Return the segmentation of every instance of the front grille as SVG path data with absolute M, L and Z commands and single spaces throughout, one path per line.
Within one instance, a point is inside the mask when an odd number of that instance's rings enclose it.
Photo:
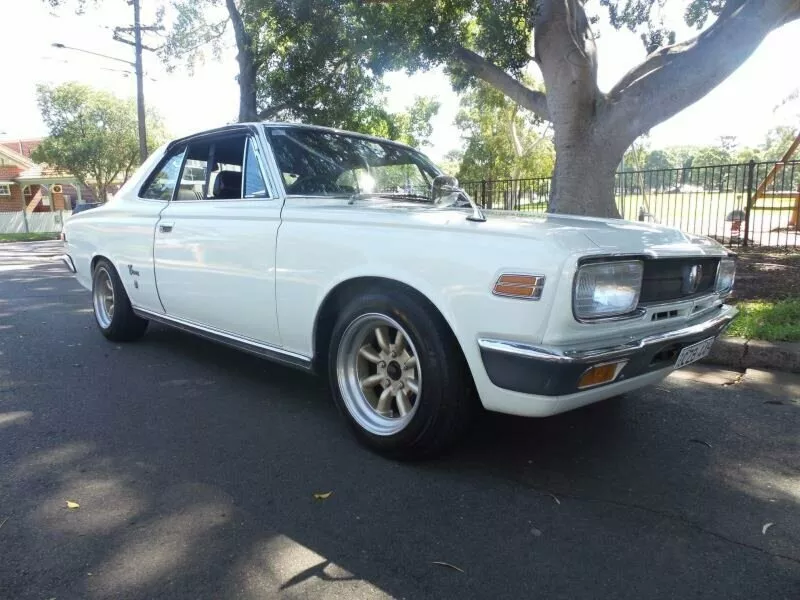
M 714 289 L 715 281 L 719 258 L 681 258 L 679 259 L 649 259 L 644 261 L 644 266 L 640 304 L 665 302 L 684 299 L 709 293 Z M 701 274 L 694 289 L 689 285 L 689 272 L 694 267 L 699 267 Z

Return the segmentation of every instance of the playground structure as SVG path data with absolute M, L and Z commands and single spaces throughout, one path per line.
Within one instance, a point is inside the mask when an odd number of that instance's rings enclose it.
M 779 174 L 785 173 L 785 168 L 800 147 L 800 130 L 795 139 L 779 162 L 777 161 L 758 185 L 755 191 L 748 200 L 747 209 L 745 213 L 745 227 L 748 232 L 753 211 L 786 211 L 785 206 L 772 204 L 764 206 L 758 206 L 758 200 L 773 200 L 794 199 L 794 206 L 787 226 L 796 230 L 800 227 L 800 184 L 791 190 L 767 191 L 769 186 L 775 182 Z M 795 177 L 789 176 L 790 186 Z

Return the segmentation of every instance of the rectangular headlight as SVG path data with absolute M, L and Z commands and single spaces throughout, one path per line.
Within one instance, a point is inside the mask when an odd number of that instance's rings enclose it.
M 715 288 L 716 293 L 725 293 L 731 291 L 733 287 L 735 278 L 736 264 L 734 259 L 725 258 L 727 259 L 721 259 L 718 267 Z
M 643 270 L 643 261 L 619 261 L 587 264 L 580 267 L 576 275 L 573 296 L 573 312 L 578 319 L 591 319 L 624 315 L 634 310 L 637 306 L 641 289 Z

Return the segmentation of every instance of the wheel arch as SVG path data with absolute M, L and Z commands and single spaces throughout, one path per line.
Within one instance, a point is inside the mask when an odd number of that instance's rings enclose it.
M 465 353 L 450 321 L 428 296 L 413 286 L 398 280 L 379 276 L 360 276 L 344 280 L 338 283 L 328 292 L 320 305 L 315 318 L 312 337 L 312 356 L 314 371 L 321 372 L 325 367 L 332 333 L 336 320 L 336 315 L 346 302 L 360 293 L 380 287 L 400 289 L 414 296 L 439 318 L 453 337 L 465 359 Z
M 99 254 L 95 254 L 92 258 L 90 262 L 90 273 L 93 274 L 97 264 L 101 260 L 106 260 L 114 266 L 112 260 L 106 256 Z

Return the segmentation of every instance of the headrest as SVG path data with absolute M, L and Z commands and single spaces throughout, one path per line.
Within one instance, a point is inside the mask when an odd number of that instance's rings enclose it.
M 217 173 L 213 186 L 213 194 L 214 198 L 231 199 L 241 197 L 242 173 L 234 171 L 221 171 Z

